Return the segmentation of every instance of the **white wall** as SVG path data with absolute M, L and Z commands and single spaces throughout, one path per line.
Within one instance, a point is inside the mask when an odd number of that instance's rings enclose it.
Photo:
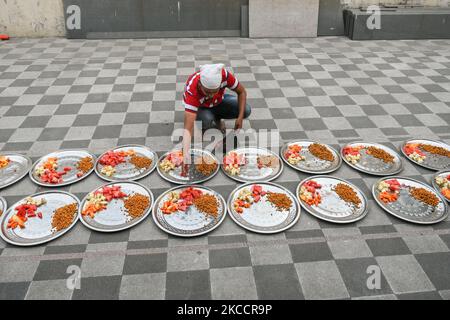
M 65 30 L 62 0 L 0 0 L 0 33 L 5 33 L 12 37 L 44 37 L 65 36 Z
M 318 16 L 319 0 L 249 0 L 249 33 L 250 37 L 317 37 L 317 32 Z

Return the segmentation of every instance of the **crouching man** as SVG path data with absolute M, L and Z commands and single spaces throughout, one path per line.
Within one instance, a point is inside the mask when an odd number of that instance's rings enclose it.
M 234 129 L 239 131 L 243 126 L 243 120 L 249 116 L 251 112 L 250 106 L 246 104 L 247 96 L 245 88 L 240 84 L 234 75 L 225 69 L 223 64 L 208 64 L 200 67 L 200 71 L 191 75 L 187 80 L 183 96 L 183 102 L 185 110 L 184 123 L 183 145 L 184 163 L 189 163 L 189 153 L 195 120 L 201 122 L 203 132 L 211 128 L 219 129 L 223 134 L 225 131 L 225 125 L 223 119 L 236 119 Z M 237 97 L 230 94 L 224 94 L 227 88 L 237 93 Z

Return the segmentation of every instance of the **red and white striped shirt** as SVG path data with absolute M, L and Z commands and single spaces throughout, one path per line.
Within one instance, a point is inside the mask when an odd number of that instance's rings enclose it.
M 229 72 L 224 68 L 222 71 L 222 82 L 220 88 L 218 92 L 213 98 L 209 98 L 204 95 L 201 91 L 199 87 L 200 76 L 200 72 L 195 73 L 190 76 L 187 80 L 183 96 L 183 104 L 185 108 L 185 111 L 189 112 L 196 113 L 199 107 L 211 108 L 221 103 L 223 99 L 224 94 L 226 87 L 232 90 L 236 89 L 239 83 L 235 76 Z

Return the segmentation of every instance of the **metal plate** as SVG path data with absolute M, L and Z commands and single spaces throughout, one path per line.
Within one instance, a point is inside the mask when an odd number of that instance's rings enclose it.
M 368 174 L 380 176 L 384 176 L 397 174 L 403 170 L 403 164 L 401 159 L 398 153 L 392 149 L 384 145 L 376 143 L 362 142 L 356 142 L 345 145 L 341 150 L 341 155 L 344 161 L 351 167 L 357 170 Z M 387 163 L 382 160 L 367 154 L 364 149 L 371 146 L 382 149 L 390 154 L 394 157 L 394 163 Z M 360 150 L 361 159 L 355 164 L 352 163 L 345 158 L 343 151 L 345 147 L 356 147 L 361 146 L 366 147 Z
M 7 204 L 6 200 L 2 197 L 0 197 L 0 217 L 2 216 L 5 211 L 6 213 L 7 208 Z
M 235 149 L 227 153 L 227 155 L 231 152 L 235 152 L 239 154 L 243 154 L 247 160 L 247 164 L 240 167 L 240 173 L 237 175 L 232 175 L 226 171 L 223 164 L 221 165 L 223 173 L 230 178 L 236 181 L 245 183 L 250 182 L 266 182 L 271 181 L 275 179 L 282 173 L 283 167 L 283 162 L 278 155 L 273 152 L 269 150 L 260 148 L 252 147 L 244 147 Z M 271 168 L 266 167 L 259 169 L 257 163 L 257 157 L 263 155 L 270 155 L 276 157 L 278 160 L 278 166 Z
M 296 198 L 289 190 L 282 186 L 268 182 L 264 182 L 260 183 L 248 183 L 240 186 L 233 190 L 228 199 L 228 210 L 232 219 L 240 226 L 250 231 L 258 233 L 269 234 L 281 232 L 294 226 L 300 217 L 301 212 L 301 208 Z M 254 203 L 250 208 L 244 210 L 242 214 L 237 213 L 234 209 L 233 203 L 242 189 L 249 188 L 256 184 L 262 186 L 264 191 L 267 191 L 279 193 L 285 193 L 292 201 L 292 206 L 290 210 L 281 212 L 276 210 L 271 203 L 262 199 L 258 203 Z
M 221 195 L 209 188 L 197 185 L 190 185 L 188 186 L 179 186 L 171 189 L 165 192 L 156 200 L 152 216 L 157 226 L 164 231 L 175 236 L 186 237 L 193 237 L 202 235 L 210 232 L 217 228 L 224 220 L 226 216 L 227 209 L 225 201 Z M 163 203 L 167 200 L 169 193 L 174 191 L 181 192 L 188 187 L 193 187 L 201 190 L 205 193 L 215 196 L 219 203 L 219 213 L 217 218 L 215 218 L 198 211 L 195 205 L 191 205 L 186 211 L 187 212 L 178 211 L 168 215 L 163 213 L 160 208 Z
M 125 145 L 109 150 L 101 155 L 98 159 L 95 165 L 95 171 L 98 176 L 102 179 L 110 182 L 131 181 L 135 181 L 143 178 L 151 174 L 156 167 L 157 163 L 157 157 L 156 153 L 149 148 L 145 146 L 137 145 Z M 146 157 L 151 159 L 152 163 L 150 167 L 146 169 L 140 169 L 136 168 L 133 164 L 129 162 L 129 158 L 125 163 L 120 164 L 115 167 L 116 171 L 113 176 L 109 177 L 101 173 L 103 166 L 99 162 L 102 157 L 109 151 L 127 151 L 131 149 L 135 151 L 137 156 Z
M 441 189 L 437 184 L 435 180 L 436 177 L 441 176 L 449 176 L 450 174 L 450 170 L 445 170 L 447 171 L 443 171 L 437 172 L 437 173 L 433 175 L 432 180 L 432 186 L 441 194 L 442 198 L 446 199 L 448 203 L 450 203 L 450 199 L 448 199 L 441 193 Z
M 58 187 L 70 185 L 80 181 L 84 179 L 90 175 L 94 171 L 94 167 L 88 172 L 81 177 L 77 177 L 78 170 L 77 169 L 77 163 L 83 158 L 87 157 L 91 157 L 94 165 L 97 157 L 87 151 L 83 150 L 65 150 L 51 153 L 41 158 L 34 163 L 29 174 L 30 177 L 33 182 L 41 186 L 48 187 Z M 53 184 L 42 182 L 40 178 L 35 174 L 35 169 L 50 157 L 56 157 L 58 160 L 58 171 L 63 169 L 65 167 L 71 167 L 72 170 L 63 175 L 63 183 Z
M 181 166 L 177 167 L 171 171 L 165 172 L 160 169 L 159 165 L 170 153 L 175 152 L 174 150 L 166 153 L 159 159 L 157 169 L 158 172 L 163 179 L 172 183 L 185 185 L 190 184 L 197 184 L 202 183 L 214 177 L 218 173 L 219 169 L 219 163 L 217 158 L 210 152 L 206 150 L 196 149 L 191 149 L 191 163 L 192 163 L 189 167 L 188 173 L 185 177 L 181 175 L 182 170 Z M 195 159 L 202 157 L 211 157 L 218 164 L 216 170 L 210 175 L 206 176 L 196 170 L 195 165 Z
M 15 214 L 15 208 L 19 205 L 24 203 L 25 198 L 11 206 L 4 214 L 1 219 L 0 231 L 0 236 L 8 243 L 19 246 L 31 246 L 43 244 L 58 238 L 68 232 L 78 221 L 78 214 L 75 214 L 72 224 L 67 228 L 58 232 L 52 232 L 52 227 L 51 222 L 53 214 L 55 210 L 69 204 L 76 203 L 80 208 L 80 203 L 77 197 L 69 193 L 61 191 L 48 191 L 31 195 L 32 198 L 45 198 L 48 202 L 37 209 L 43 214 L 43 219 L 33 218 L 27 220 L 25 229 L 16 228 L 15 230 L 7 229 L 8 220 Z
M 328 176 L 312 176 L 300 182 L 296 190 L 296 195 L 302 207 L 308 212 L 314 216 L 325 221 L 342 224 L 355 222 L 364 218 L 367 214 L 369 210 L 368 201 L 364 193 L 355 185 L 345 180 L 336 177 Z M 322 189 L 318 189 L 322 199 L 321 203 L 317 206 L 311 206 L 302 201 L 299 195 L 301 186 L 306 182 L 312 180 L 313 180 L 322 185 Z M 356 207 L 342 200 L 332 189 L 339 183 L 343 183 L 353 188 L 358 195 L 361 201 L 360 207 Z
M 422 150 L 422 151 L 426 156 L 425 162 L 420 163 L 410 158 L 404 151 L 404 147 L 406 144 L 415 143 L 428 144 L 430 145 L 442 147 L 450 151 L 450 146 L 440 141 L 424 139 L 412 139 L 414 140 L 409 140 L 404 143 L 401 147 L 401 151 L 407 159 L 418 165 L 428 169 L 438 171 L 448 169 L 450 168 L 450 158 L 448 157 L 432 154 Z
M 12 161 L 8 165 L 0 170 L 0 189 L 6 188 L 11 185 L 20 180 L 28 174 L 32 166 L 32 161 L 29 157 L 16 153 L 2 152 L 0 155 L 8 157 Z
M 328 161 L 320 159 L 311 154 L 308 149 L 309 145 L 317 142 L 309 140 L 297 140 L 285 144 L 280 151 L 280 155 L 284 162 L 291 167 L 296 170 L 307 173 L 318 174 L 323 174 L 332 172 L 338 169 L 342 165 L 342 160 L 339 153 L 335 149 L 328 145 L 321 143 L 319 143 L 325 146 L 333 153 L 334 157 L 334 161 Z M 301 161 L 296 165 L 289 163 L 285 156 L 284 157 L 285 153 L 291 145 L 298 145 L 302 146 L 301 155 L 305 157 L 305 160 Z
M 432 188 L 424 183 L 409 178 L 394 176 L 395 177 L 382 178 L 373 185 L 372 190 L 373 195 L 377 203 L 386 211 L 396 217 L 409 222 L 420 224 L 434 224 L 442 221 L 446 219 L 448 214 L 447 211 L 447 203 L 441 196 L 441 195 Z M 402 186 L 398 200 L 394 202 L 386 204 L 378 198 L 380 193 L 377 189 L 378 184 L 383 180 L 397 179 Z M 440 198 L 439 204 L 435 207 L 430 206 L 418 201 L 409 195 L 409 187 L 415 187 L 424 188 L 433 193 Z
M 115 232 L 128 229 L 142 222 L 150 213 L 154 202 L 154 198 L 152 192 L 144 186 L 136 182 L 117 182 L 106 184 L 92 191 L 93 192 L 105 186 L 121 186 L 121 191 L 128 195 L 128 196 L 137 193 L 150 197 L 150 205 L 140 218 L 131 219 L 126 212 L 124 205 L 124 201 L 121 199 L 114 199 L 110 202 L 108 204 L 106 209 L 96 213 L 94 219 L 87 216 L 83 216 L 81 213 L 86 204 L 88 195 L 82 200 L 80 210 L 80 220 L 87 228 L 101 232 Z

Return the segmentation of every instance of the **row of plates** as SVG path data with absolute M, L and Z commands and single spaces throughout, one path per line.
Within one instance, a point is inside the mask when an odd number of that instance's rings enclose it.
M 364 218 L 369 210 L 368 200 L 362 191 L 355 185 L 345 180 L 333 176 L 321 175 L 308 178 L 299 183 L 295 195 L 283 186 L 268 182 L 243 184 L 234 189 L 226 202 L 220 194 L 209 188 L 199 185 L 189 186 L 214 196 L 218 203 L 218 213 L 216 217 L 205 215 L 192 205 L 185 211 L 177 211 L 171 214 L 164 214 L 161 209 L 163 203 L 168 200 L 173 192 L 182 192 L 187 186 L 179 186 L 166 191 L 155 200 L 151 190 L 136 182 L 112 182 L 93 191 L 108 186 L 120 186 L 122 191 L 128 195 L 138 193 L 148 197 L 151 203 L 139 218 L 131 219 L 124 213 L 123 200 L 112 200 L 103 211 L 98 212 L 93 218 L 81 214 L 87 202 L 87 197 L 80 202 L 76 196 L 62 191 L 51 191 L 43 192 L 30 196 L 36 200 L 44 198 L 47 203 L 38 208 L 43 214 L 43 219 L 33 218 L 28 220 L 26 228 L 7 229 L 8 220 L 15 214 L 14 208 L 24 203 L 24 198 L 7 210 L 5 201 L 0 197 L 0 210 L 6 210 L 0 221 L 0 236 L 9 243 L 21 246 L 30 246 L 45 243 L 60 237 L 70 230 L 79 220 L 88 228 L 101 232 L 114 232 L 131 228 L 144 220 L 151 213 L 157 226 L 167 233 L 177 236 L 188 237 L 203 235 L 217 228 L 225 219 L 227 212 L 238 225 L 250 231 L 265 234 L 277 233 L 288 229 L 295 225 L 300 217 L 302 207 L 310 214 L 324 221 L 343 224 L 356 222 Z M 447 218 L 447 203 L 441 195 L 426 184 L 412 179 L 401 177 L 381 178 L 373 187 L 372 192 L 377 203 L 387 212 L 401 219 L 418 224 L 434 224 Z M 261 200 L 239 214 L 233 205 L 243 189 L 248 189 L 257 184 L 266 192 L 283 193 L 290 199 L 292 204 L 289 210 L 277 211 L 271 203 Z M 53 213 L 56 209 L 75 202 L 79 210 L 72 223 L 68 228 L 57 232 L 52 231 L 51 222 Z M 380 191 L 376 188 L 380 182 L 389 179 L 397 179 L 402 187 L 397 201 L 393 203 L 385 203 L 379 199 Z M 320 193 L 323 200 L 317 205 L 309 205 L 299 198 L 300 188 L 311 179 L 322 186 Z M 439 197 L 439 205 L 432 207 L 416 200 L 409 195 L 408 188 L 424 188 Z M 348 185 L 355 191 L 361 202 L 359 206 L 352 205 L 344 201 L 333 191 L 335 186 L 340 183 Z
M 181 166 L 165 173 L 157 164 L 170 153 L 164 154 L 158 161 L 156 153 L 145 146 L 133 145 L 128 145 L 115 148 L 111 151 L 127 151 L 132 150 L 139 156 L 146 157 L 152 160 L 152 164 L 146 169 L 138 169 L 132 164 L 127 161 L 116 166 L 116 171 L 113 176 L 108 176 L 102 173 L 103 166 L 98 162 L 104 154 L 97 159 L 93 154 L 83 150 L 68 150 L 51 153 L 41 158 L 33 165 L 30 158 L 19 154 L 9 153 L 3 154 L 12 160 L 7 168 L 0 170 L 0 189 L 11 185 L 19 180 L 29 173 L 31 180 L 36 184 L 47 187 L 60 187 L 75 183 L 85 178 L 94 170 L 100 178 L 110 182 L 139 180 L 147 176 L 156 168 L 161 177 L 170 182 L 177 184 L 192 184 L 201 183 L 213 177 L 218 172 L 219 167 L 209 175 L 205 176 L 196 170 L 194 166 L 190 166 L 187 177 L 181 174 Z M 330 146 L 324 144 L 334 156 L 334 161 L 321 160 L 312 155 L 308 150 L 308 146 L 315 142 L 306 140 L 301 140 L 285 144 L 280 152 L 281 158 L 287 164 L 295 170 L 313 174 L 326 174 L 337 170 L 341 165 L 342 159 L 351 167 L 362 172 L 374 175 L 385 176 L 398 174 L 403 168 L 402 161 L 397 152 L 390 148 L 381 144 L 362 142 L 356 142 L 349 144 L 342 149 L 340 154 Z M 278 177 L 283 169 L 283 162 L 279 161 L 275 166 L 268 168 L 258 168 L 257 160 L 258 156 L 267 155 L 279 158 L 276 154 L 269 150 L 253 147 L 236 149 L 232 151 L 244 156 L 248 163 L 242 167 L 239 174 L 233 175 L 223 169 L 226 175 L 235 180 L 243 183 L 261 181 L 270 181 Z M 63 182 L 56 184 L 43 182 L 35 173 L 35 169 L 51 157 L 58 157 L 58 166 L 75 168 L 78 161 L 85 157 L 90 157 L 95 163 L 94 168 L 80 177 L 75 170 L 68 171 L 63 177 Z M 349 162 L 343 153 L 344 148 L 362 146 L 366 148 L 372 146 L 382 149 L 392 155 L 394 159 L 392 163 L 386 163 L 381 160 L 366 154 L 366 152 L 360 151 L 361 159 L 356 163 Z M 450 158 L 427 153 L 426 160 L 420 163 L 405 155 L 408 159 L 425 168 L 436 170 L 442 170 L 450 168 Z M 303 161 L 293 164 L 286 159 L 285 154 L 289 147 L 294 144 L 301 146 L 302 150 L 300 154 L 304 157 Z M 428 140 L 409 140 L 402 146 L 401 150 L 404 154 L 404 145 L 411 143 L 425 143 L 445 148 L 450 151 L 450 146 L 438 141 Z M 210 151 L 195 149 L 191 149 L 193 162 L 196 157 L 208 156 L 218 163 L 217 159 Z

